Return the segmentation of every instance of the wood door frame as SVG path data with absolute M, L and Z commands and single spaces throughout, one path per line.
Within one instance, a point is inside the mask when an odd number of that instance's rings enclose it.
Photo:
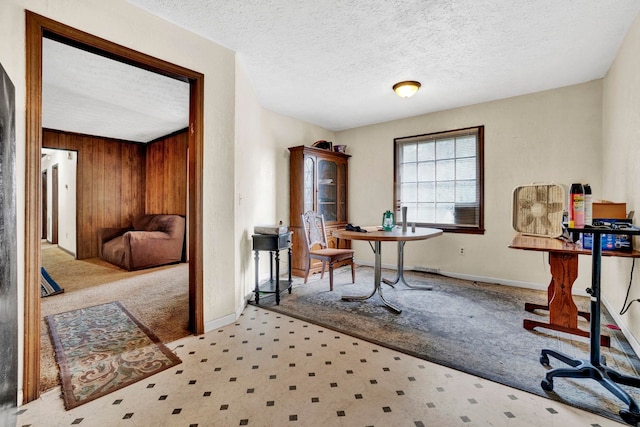
M 204 75 L 133 50 L 68 26 L 26 10 L 26 117 L 25 226 L 24 356 L 23 367 L 23 404 L 36 399 L 40 396 L 40 326 L 41 322 L 40 277 L 41 254 L 40 249 L 40 226 L 42 123 L 42 38 L 46 37 L 163 75 L 190 83 L 189 120 L 188 192 L 189 282 L 189 327 L 193 334 L 204 334 L 203 289 L 203 260 L 202 235 L 203 223 L 202 204 L 204 84 Z
M 42 237 L 41 238 L 48 241 L 48 229 L 46 221 L 48 214 L 48 170 L 42 170 L 41 173 L 41 221 L 40 225 Z
M 59 187 L 58 189 L 59 181 L 59 166 L 57 162 L 56 164 L 52 165 L 52 177 L 52 201 L 51 205 L 52 225 L 51 231 L 52 233 L 51 244 L 58 244 L 58 224 L 59 216 L 58 218 L 59 200 Z

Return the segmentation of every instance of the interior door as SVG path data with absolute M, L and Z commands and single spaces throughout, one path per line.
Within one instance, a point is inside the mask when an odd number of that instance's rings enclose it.
M 58 208 L 59 186 L 58 182 L 59 176 L 58 163 L 52 167 L 52 204 L 51 208 L 52 212 L 52 225 L 51 223 L 52 231 L 52 236 L 51 243 L 58 244 Z
M 48 178 L 46 169 L 45 171 L 42 171 L 42 180 L 41 184 L 42 188 L 41 193 L 42 194 L 41 199 L 42 218 L 41 221 L 41 239 L 46 240 L 47 238 L 47 221 L 48 213 L 47 202 L 48 198 L 47 185 Z

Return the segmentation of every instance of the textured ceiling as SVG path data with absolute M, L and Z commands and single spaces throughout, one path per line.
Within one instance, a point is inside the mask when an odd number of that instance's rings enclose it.
M 137 142 L 146 142 L 188 127 L 189 101 L 189 84 L 102 57 L 49 39 L 43 39 L 43 109 L 42 126 L 47 128 L 98 136 L 114 138 Z
M 178 25 L 236 51 L 264 108 L 333 130 L 339 130 L 590 81 L 605 76 L 628 29 L 640 11 L 640 0 L 630 0 L 245 0 L 241 1 L 201 0 L 128 0 L 133 4 Z M 49 58 L 45 44 L 43 126 L 94 134 L 93 125 L 116 138 L 143 140 L 186 126 L 188 90 L 185 84 L 163 77 L 145 78 L 145 73 L 127 66 L 81 58 L 89 54 L 56 49 Z M 391 91 L 392 84 L 402 80 L 419 80 L 423 85 L 413 98 L 401 99 Z M 70 128 L 83 123 L 85 131 Z M 146 128 L 151 128 L 158 133 L 147 134 Z M 120 117 L 113 117 L 120 108 Z
M 237 51 L 263 107 L 334 130 L 338 130 L 589 81 L 605 75 L 627 31 L 640 10 L 640 0 L 274 0 L 225 1 L 221 0 L 128 0 L 154 14 Z M 419 80 L 423 87 L 412 99 L 401 99 L 391 91 L 392 84 L 402 80 Z

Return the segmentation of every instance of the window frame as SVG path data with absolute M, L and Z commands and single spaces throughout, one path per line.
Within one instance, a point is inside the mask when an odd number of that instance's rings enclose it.
M 468 134 L 476 134 L 477 152 L 476 154 L 478 203 L 478 223 L 472 225 L 419 222 L 415 222 L 416 226 L 442 229 L 445 232 L 473 234 L 485 234 L 484 220 L 484 125 L 470 127 L 402 137 L 394 138 L 393 150 L 394 166 L 394 206 L 396 217 L 404 221 L 404 218 L 399 218 L 401 210 L 402 202 L 400 199 L 400 187 L 402 183 L 400 178 L 399 155 L 399 147 L 409 142 L 421 142 L 465 135 Z

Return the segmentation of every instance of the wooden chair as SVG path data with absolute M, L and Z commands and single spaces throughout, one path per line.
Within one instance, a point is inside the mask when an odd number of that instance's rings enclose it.
M 313 211 L 309 211 L 301 215 L 302 219 L 305 241 L 308 248 L 308 256 L 304 283 L 307 283 L 310 268 L 311 260 L 316 259 L 322 261 L 321 280 L 323 277 L 327 262 L 329 266 L 330 290 L 333 291 L 333 269 L 334 263 L 347 260 L 351 266 L 352 278 L 352 283 L 355 283 L 355 265 L 353 261 L 354 250 L 341 248 L 329 248 L 327 244 L 324 216 Z M 320 245 L 318 249 L 316 245 Z

